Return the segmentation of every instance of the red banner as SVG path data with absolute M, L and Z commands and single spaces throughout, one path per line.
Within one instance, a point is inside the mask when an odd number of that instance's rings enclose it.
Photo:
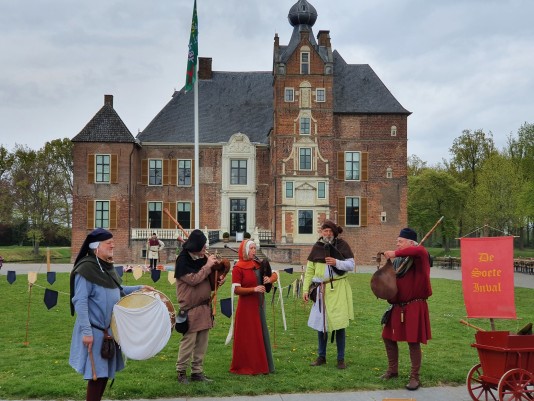
M 473 318 L 505 318 L 516 319 L 514 296 L 513 236 L 501 237 L 465 238 L 461 239 L 461 263 L 464 300 L 468 317 Z

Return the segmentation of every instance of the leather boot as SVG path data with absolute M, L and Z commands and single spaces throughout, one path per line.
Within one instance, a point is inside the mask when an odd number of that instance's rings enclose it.
M 340 369 L 346 369 L 346 364 L 344 360 L 342 359 L 337 361 L 337 368 Z
M 420 343 L 409 343 L 409 347 L 411 364 L 411 368 L 410 379 L 409 383 L 405 386 L 407 390 L 414 391 L 420 387 L 419 372 L 421 366 L 422 356 L 420 345 Z
M 205 376 L 203 372 L 199 372 L 201 373 L 192 373 L 191 376 L 191 381 L 202 382 L 204 382 L 209 383 L 214 381 Z
M 326 358 L 322 356 L 318 356 L 316 360 L 311 363 L 310 362 L 310 366 L 320 366 L 326 364 Z
M 397 342 L 385 338 L 383 339 L 385 346 L 388 362 L 388 368 L 386 372 L 379 378 L 383 380 L 387 380 L 398 377 L 398 346 Z
M 188 384 L 189 382 L 185 371 L 178 371 L 177 374 L 177 379 L 178 383 L 183 384 Z

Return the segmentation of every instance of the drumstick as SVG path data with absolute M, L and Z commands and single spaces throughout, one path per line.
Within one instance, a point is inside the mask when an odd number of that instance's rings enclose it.
M 88 347 L 88 351 L 91 364 L 92 374 L 92 380 L 95 381 L 97 380 L 97 376 L 96 371 L 95 364 L 92 351 L 92 344 L 89 344 Z

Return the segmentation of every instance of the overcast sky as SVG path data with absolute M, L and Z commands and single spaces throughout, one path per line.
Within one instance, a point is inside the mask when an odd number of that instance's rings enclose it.
M 499 149 L 525 122 L 534 123 L 534 29 L 532 25 L 534 0 L 309 0 L 319 13 L 313 31 L 330 30 L 331 44 L 349 64 L 369 64 L 401 104 L 413 113 L 408 120 L 408 152 L 432 164 L 451 158 L 448 149 L 464 129 L 491 131 Z M 17 143 L 38 150 L 47 141 L 76 135 L 103 105 L 104 94 L 113 94 L 116 110 L 134 136 L 148 124 L 170 99 L 174 90 L 182 88 L 185 82 L 186 58 L 193 4 L 193 0 L 0 0 L 0 144 L 12 151 Z M 292 31 L 286 16 L 296 0 L 198 0 L 199 34 L 199 56 L 212 58 L 214 71 L 271 71 L 273 39 L 277 32 L 282 46 L 288 44 Z

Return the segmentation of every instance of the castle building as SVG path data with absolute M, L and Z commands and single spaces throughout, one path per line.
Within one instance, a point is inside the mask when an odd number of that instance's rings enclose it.
M 186 232 L 195 227 L 205 230 L 213 243 L 227 231 L 233 239 L 248 231 L 272 260 L 290 263 L 304 263 L 311 246 L 317 239 L 322 220 L 331 219 L 344 228 L 342 237 L 352 245 L 358 264 L 367 264 L 377 252 L 392 247 L 400 229 L 407 224 L 407 119 L 410 114 L 395 98 L 368 64 L 348 64 L 338 51 L 332 49 L 330 31 L 312 32 L 318 13 L 307 0 L 299 0 L 289 10 L 288 19 L 293 31 L 287 45 L 282 45 L 277 33 L 274 38 L 272 70 L 256 72 L 219 72 L 212 69 L 213 59 L 200 57 L 198 74 L 199 170 L 195 172 L 193 91 L 178 90 L 146 128 L 134 138 L 113 108 L 113 97 L 106 94 L 104 105 L 74 139 L 74 178 L 72 246 L 74 256 L 89 231 L 98 226 L 112 230 L 116 241 L 115 260 L 135 263 L 144 257 L 145 241 L 155 231 L 163 241 L 176 239 L 176 220 Z M 195 179 L 199 187 L 199 206 L 194 203 Z M 198 206 L 200 222 L 193 221 Z M 170 246 L 167 260 L 174 257 Z

